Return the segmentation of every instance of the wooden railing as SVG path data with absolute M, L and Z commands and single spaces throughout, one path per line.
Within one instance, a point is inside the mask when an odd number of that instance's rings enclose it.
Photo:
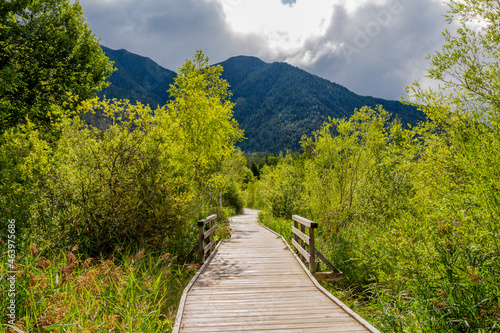
M 343 278 L 343 274 L 332 264 L 316 249 L 315 244 L 314 230 L 318 227 L 317 223 L 297 215 L 293 215 L 292 218 L 294 222 L 294 226 L 292 226 L 293 237 L 292 242 L 293 245 L 298 252 L 301 259 L 307 263 L 309 267 L 309 271 L 314 275 L 317 280 L 324 281 L 340 280 Z M 316 257 L 320 259 L 331 271 L 329 272 L 317 272 L 317 267 L 319 263 L 316 262 Z M 308 230 L 306 235 L 306 226 Z
M 214 238 L 214 234 L 218 227 L 217 223 L 214 225 L 217 215 L 215 214 L 197 222 L 199 230 L 199 242 L 198 247 L 200 264 L 203 264 L 207 255 L 207 254 L 211 253 L 212 249 L 216 244 L 216 242 Z

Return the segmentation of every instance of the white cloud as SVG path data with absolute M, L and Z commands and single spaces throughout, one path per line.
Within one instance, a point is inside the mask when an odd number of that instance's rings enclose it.
M 325 35 L 333 12 L 333 1 L 329 0 L 316 0 L 312 2 L 309 0 L 298 0 L 295 4 L 291 5 L 283 4 L 281 0 L 217 0 L 222 4 L 226 17 L 226 21 L 233 31 L 240 33 L 251 33 L 266 37 L 267 47 L 279 51 L 302 49 L 309 38 Z

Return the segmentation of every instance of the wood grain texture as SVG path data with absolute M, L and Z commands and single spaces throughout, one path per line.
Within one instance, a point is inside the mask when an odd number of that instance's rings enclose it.
M 310 228 L 317 228 L 318 226 L 317 222 L 312 221 L 305 218 L 297 215 L 293 215 L 292 218 L 295 221 L 300 223 L 300 224 Z
M 212 260 L 191 286 L 182 306 L 183 310 L 182 316 L 178 316 L 176 324 L 182 333 L 195 332 L 355 332 L 377 332 L 364 327 L 350 314 L 319 290 L 280 237 L 259 225 L 257 221 L 257 211 L 245 210 L 245 214 L 231 218 L 232 238 L 221 244 Z

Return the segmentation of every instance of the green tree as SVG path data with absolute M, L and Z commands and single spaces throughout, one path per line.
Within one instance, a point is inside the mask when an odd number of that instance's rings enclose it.
M 414 98 L 415 102 L 433 121 L 434 126 L 441 132 L 440 137 L 454 161 L 452 167 L 456 171 L 454 177 L 460 179 L 465 190 L 471 193 L 470 197 L 474 204 L 482 207 L 487 212 L 480 224 L 491 232 L 494 249 L 500 254 L 500 246 L 497 235 L 500 229 L 500 186 L 497 180 L 500 178 L 500 163 L 498 151 L 500 144 L 500 33 L 498 21 L 500 14 L 500 2 L 493 0 L 473 0 L 457 1 L 453 0 L 449 2 L 450 9 L 446 18 L 449 23 L 457 23 L 458 27 L 454 33 L 447 30 L 443 34 L 447 42 L 441 50 L 429 57 L 432 65 L 427 76 L 442 83 L 439 90 L 425 89 L 417 83 L 407 89 L 410 96 Z
M 447 22 L 456 24 L 456 30 L 443 32 L 446 42 L 440 51 L 429 57 L 431 64 L 428 77 L 440 83 L 439 89 L 426 89 L 417 83 L 407 89 L 411 99 L 432 120 L 420 134 L 426 145 L 422 157 L 426 172 L 425 186 L 440 196 L 426 201 L 440 209 L 428 215 L 452 222 L 442 222 L 440 237 L 434 244 L 435 251 L 439 254 L 441 265 L 436 270 L 440 285 L 449 288 L 449 303 L 454 304 L 447 309 L 449 318 L 460 318 L 455 330 L 491 331 L 498 327 L 498 301 L 500 294 L 498 287 L 500 267 L 500 244 L 498 236 L 500 232 L 500 121 L 500 34 L 499 26 L 500 2 L 493 0 L 450 0 Z
M 173 99 L 168 105 L 168 109 L 175 124 L 177 135 L 182 146 L 181 153 L 185 162 L 186 170 L 196 182 L 200 189 L 208 190 L 209 194 L 213 190 L 220 190 L 226 181 L 223 171 L 224 160 L 230 159 L 236 149 L 235 144 L 243 138 L 243 131 L 239 129 L 236 121 L 232 118 L 234 105 L 229 99 L 231 95 L 227 81 L 221 78 L 222 69 L 221 65 L 209 66 L 207 57 L 201 51 L 197 51 L 194 57 L 188 60 L 178 71 L 178 75 L 169 91 Z
M 374 191 L 366 191 L 366 177 L 370 177 L 380 180 L 378 166 L 382 161 L 382 153 L 388 141 L 386 130 L 389 114 L 379 106 L 376 110 L 366 107 L 356 110 L 350 119 L 332 119 L 324 124 L 320 130 L 315 132 L 313 138 L 304 137 L 301 143 L 305 154 L 309 158 L 306 162 L 306 192 L 309 196 L 309 205 L 314 216 L 321 216 L 325 209 L 339 213 L 342 218 L 347 218 L 360 211 L 359 198 L 367 192 L 374 193 L 378 191 L 381 186 L 376 186 Z M 383 196 L 380 192 L 377 197 Z
M 39 128 L 45 132 L 54 130 L 54 124 L 59 121 L 64 110 L 74 112 L 81 101 L 94 96 L 96 91 L 105 86 L 104 80 L 112 73 L 112 65 L 101 49 L 98 41 L 89 28 L 83 16 L 81 6 L 68 0 L 12 0 L 0 2 L 0 133 L 19 124 L 26 124 L 28 118 Z
M 304 178 L 304 166 L 301 160 L 294 160 L 289 153 L 286 157 L 280 156 L 276 165 L 268 165 L 263 168 L 260 181 L 258 182 L 260 187 L 258 195 L 270 212 L 276 217 L 282 217 L 291 218 L 292 214 L 302 214 L 303 208 Z
M 186 235 L 190 228 L 189 222 L 197 217 L 192 180 L 184 175 L 178 153 L 179 143 L 175 137 L 166 108 L 157 108 L 154 113 L 149 107 L 141 104 L 132 105 L 128 102 L 91 99 L 83 102 L 79 109 L 83 114 L 97 112 L 106 118 L 107 127 L 100 129 L 76 117 L 64 117 L 60 124 L 62 136 L 51 146 L 42 138 L 31 122 L 5 132 L 0 141 L 0 165 L 7 166 L 0 169 L 0 203 L 4 209 L 0 210 L 0 216 L 5 222 L 9 217 L 18 220 L 19 237 L 23 239 L 29 238 L 48 247 L 80 244 L 82 249 L 93 255 L 112 251 L 115 244 L 124 243 L 131 245 L 147 240 L 153 245 L 161 246 Z

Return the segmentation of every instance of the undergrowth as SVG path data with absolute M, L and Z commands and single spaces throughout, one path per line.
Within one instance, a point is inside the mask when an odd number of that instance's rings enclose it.
M 496 266 L 499 260 L 480 251 L 478 245 L 473 242 L 474 234 L 462 223 L 457 222 L 446 224 L 442 222 L 433 225 L 429 222 L 420 223 L 420 228 L 409 220 L 402 220 L 397 228 L 384 226 L 368 226 L 355 220 L 342 230 L 335 228 L 331 221 L 321 219 L 316 236 L 316 246 L 321 253 L 344 273 L 343 281 L 321 282 L 327 290 L 383 332 L 500 332 L 500 285 Z M 290 242 L 292 220 L 274 217 L 270 213 L 260 212 L 259 219 L 264 225 L 281 234 Z M 331 234 L 331 227 L 336 231 L 337 235 Z
M 184 249 L 196 244 L 196 237 L 188 245 L 179 243 L 170 247 L 170 252 L 160 252 L 147 246 L 133 250 L 119 245 L 112 254 L 105 257 L 90 257 L 79 253 L 78 245 L 66 250 L 44 249 L 34 243 L 18 246 L 15 266 L 16 294 L 14 298 L 8 297 L 9 281 L 4 278 L 8 275 L 8 251 L 2 250 L 0 272 L 1 280 L 0 307 L 6 310 L 11 298 L 16 300 L 16 315 L 15 326 L 6 324 L 9 319 L 4 311 L 0 311 L 0 332 L 150 332 L 170 332 L 173 326 L 179 302 L 184 289 L 199 267 L 196 255 L 187 258 Z M 217 220 L 219 227 L 216 240 L 230 237 L 228 217 L 234 213 L 233 209 L 225 208 Z M 6 249 L 4 243 L 1 248 Z

